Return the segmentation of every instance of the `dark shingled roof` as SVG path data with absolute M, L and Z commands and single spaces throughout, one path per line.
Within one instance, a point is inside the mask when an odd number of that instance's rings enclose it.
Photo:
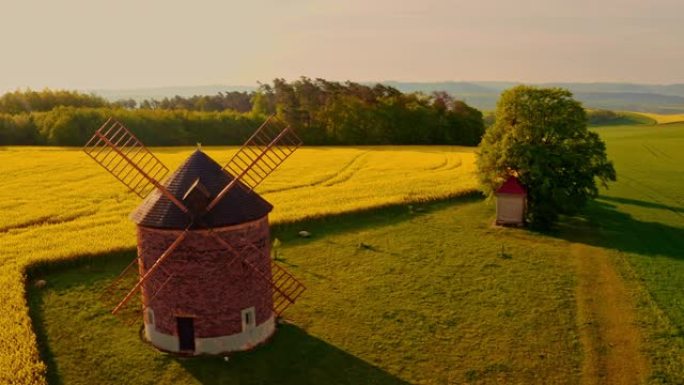
M 218 164 L 208 156 L 198 149 L 170 176 L 164 184 L 175 197 L 182 201 L 183 197 L 186 192 L 198 178 L 211 195 L 212 199 L 234 178 Z M 193 228 L 206 227 L 219 227 L 243 223 L 257 219 L 267 215 L 274 207 L 254 192 L 249 192 L 245 189 L 236 186 L 202 219 L 203 225 L 193 224 Z M 184 213 L 156 188 L 129 217 L 138 225 L 157 228 L 184 229 L 190 224 L 190 216 Z

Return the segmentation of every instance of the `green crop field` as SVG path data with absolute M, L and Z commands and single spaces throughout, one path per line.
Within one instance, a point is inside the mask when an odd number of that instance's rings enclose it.
M 607 142 L 609 157 L 615 161 L 619 179 L 581 216 L 563 219 L 558 229 L 546 234 L 492 226 L 494 205 L 471 193 L 476 187 L 472 149 L 439 147 L 307 148 L 300 151 L 259 189 L 276 206 L 274 235 L 281 241 L 280 262 L 304 281 L 309 290 L 285 315 L 287 320 L 270 344 L 250 352 L 235 355 L 227 362 L 220 358 L 183 359 L 161 354 L 140 340 L 137 327 L 129 327 L 110 315 L 96 298 L 104 285 L 134 256 L 134 226 L 125 218 L 138 200 L 77 150 L 52 148 L 6 148 L 0 151 L 0 171 L 4 180 L 0 203 L 7 214 L 0 219 L 1 282 L 5 291 L 0 308 L 0 344 L 8 354 L 0 355 L 0 382 L 33 383 L 209 383 L 224 384 L 293 383 L 413 383 L 434 384 L 457 383 L 598 383 L 610 366 L 612 344 L 604 341 L 583 304 L 592 300 L 591 289 L 605 288 L 598 282 L 583 293 L 587 271 L 602 258 L 617 272 L 631 307 L 622 309 L 639 341 L 634 367 L 643 368 L 643 380 L 652 383 L 684 383 L 684 154 L 684 124 L 613 126 L 595 128 Z M 154 149 L 170 168 L 177 166 L 192 149 Z M 230 152 L 212 148 L 206 151 L 218 160 L 227 160 Z M 32 285 L 36 279 L 45 279 L 48 285 L 40 290 Z M 304 240 L 295 235 L 304 228 L 314 235 Z

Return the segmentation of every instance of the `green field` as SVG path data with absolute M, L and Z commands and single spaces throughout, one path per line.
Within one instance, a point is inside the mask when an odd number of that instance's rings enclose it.
M 573 297 L 574 282 L 571 266 L 566 256 L 567 243 L 518 230 L 492 228 L 489 209 L 478 197 L 422 207 L 412 214 L 406 207 L 402 207 L 278 228 L 274 235 L 282 241 L 282 263 L 306 283 L 308 291 L 297 304 L 286 311 L 289 324 L 281 328 L 271 345 L 236 357 L 228 363 L 220 359 L 178 359 L 162 354 L 140 341 L 137 326 L 129 327 L 110 316 L 97 299 L 104 285 L 135 255 L 132 249 L 120 258 L 108 258 L 110 264 L 91 261 L 46 277 L 51 287 L 35 297 L 34 306 L 58 377 L 68 384 L 119 383 L 156 384 L 160 375 L 166 383 L 240 384 L 245 383 L 329 384 L 378 383 L 382 384 L 463 382 L 469 380 L 533 383 L 542 379 L 554 383 L 578 377 L 581 351 L 575 332 Z M 303 227 L 315 235 L 306 241 L 295 235 Z
M 126 216 L 137 201 L 76 150 L 37 148 L 10 148 L 0 151 L 0 170 L 10 181 L 0 193 L 0 203 L 14 214 L 0 219 L 0 248 L 4 261 L 0 276 L 7 293 L 0 307 L 0 341 L 13 353 L 0 357 L 2 375 L 19 383 L 117 383 L 456 383 L 587 383 L 587 362 L 611 355 L 611 345 L 599 338 L 595 349 L 588 348 L 585 340 L 592 328 L 579 304 L 577 259 L 591 265 L 594 251 L 606 256 L 626 286 L 640 342 L 638 351 L 648 367 L 644 380 L 653 383 L 684 383 L 684 174 L 684 124 L 597 127 L 607 144 L 609 157 L 615 161 L 619 179 L 580 217 L 564 218 L 558 229 L 546 234 L 492 227 L 493 205 L 473 195 L 457 197 L 475 189 L 472 149 L 422 147 L 303 149 L 260 189 L 276 205 L 274 234 L 282 241 L 282 263 L 305 282 L 309 290 L 285 315 L 289 323 L 281 326 L 272 343 L 255 351 L 234 356 L 228 363 L 218 358 L 182 359 L 160 354 L 139 340 L 138 331 L 112 318 L 96 299 L 99 289 L 133 257 L 134 231 Z M 27 266 L 31 267 L 29 302 L 43 356 L 48 365 L 46 378 L 26 304 L 22 275 Z M 189 149 L 158 149 L 161 159 L 173 168 L 189 153 Z M 33 288 L 32 281 L 41 278 L 49 282 L 45 289 Z M 310 240 L 295 237 L 302 228 L 315 234 Z M 224 160 L 229 155 L 210 148 L 208 154 Z M 55 265 L 44 261 L 72 261 Z M 591 250 L 578 256 L 576 250 Z M 436 203 L 414 203 L 445 199 Z

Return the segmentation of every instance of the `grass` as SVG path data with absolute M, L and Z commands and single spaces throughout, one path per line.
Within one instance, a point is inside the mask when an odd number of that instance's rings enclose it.
M 544 236 L 519 230 L 490 228 L 493 208 L 482 201 L 462 200 L 428 205 L 427 212 L 409 211 L 408 202 L 421 202 L 463 194 L 474 189 L 472 149 L 431 147 L 303 149 L 260 189 L 276 206 L 277 235 L 282 241 L 285 264 L 310 287 L 303 299 L 286 314 L 295 324 L 283 326 L 272 343 L 256 351 L 235 356 L 228 364 L 218 359 L 183 360 L 159 354 L 138 340 L 137 331 L 122 327 L 94 302 L 93 293 L 133 255 L 134 227 L 125 217 L 138 201 L 76 150 L 48 148 L 8 148 L 0 152 L 0 173 L 5 177 L 0 206 L 13 214 L 0 217 L 0 282 L 6 291 L 0 306 L 0 343 L 6 354 L 0 355 L 0 383 L 44 383 L 46 376 L 26 304 L 25 269 L 31 265 L 31 279 L 47 278 L 48 288 L 38 291 L 28 282 L 36 328 L 53 383 L 161 382 L 166 383 L 308 383 L 465 383 L 576 383 L 583 353 L 578 342 L 573 292 L 576 278 L 568 257 L 569 244 L 581 243 L 599 247 L 608 254 L 637 301 L 637 317 L 650 367 L 651 383 L 684 383 L 684 204 L 681 165 L 684 160 L 684 124 L 612 126 L 596 129 L 608 143 L 609 157 L 615 161 L 619 180 L 578 218 L 566 218 L 556 232 Z M 190 149 L 154 150 L 173 169 L 189 153 Z M 293 236 L 302 227 L 315 234 L 309 241 Z M 227 154 L 212 148 L 206 152 L 219 159 L 227 159 Z M 336 214 L 374 209 L 354 216 Z M 377 211 L 374 207 L 400 205 Z M 54 261 L 62 261 L 56 273 Z
M 140 340 L 137 327 L 128 327 L 108 314 L 96 298 L 101 289 L 134 255 L 133 249 L 107 258 L 92 259 L 45 276 L 49 286 L 30 297 L 51 364 L 53 382 L 72 384 L 113 383 L 251 384 L 266 383 L 316 384 L 393 384 L 496 383 L 577 383 L 582 352 L 576 334 L 574 298 L 574 276 L 567 253 L 568 242 L 520 230 L 492 227 L 491 208 L 478 198 L 462 198 L 456 201 L 430 204 L 413 211 L 403 206 L 276 227 L 274 235 L 281 240 L 282 262 L 308 285 L 308 292 L 286 314 L 291 324 L 281 326 L 272 343 L 255 351 L 234 356 L 227 364 L 220 358 L 181 359 L 161 354 Z M 296 234 L 302 228 L 314 233 L 311 239 L 301 239 Z
M 0 191 L 0 210 L 8 214 L 0 216 L 0 280 L 4 293 L 0 306 L 0 345 L 3 349 L 0 359 L 0 383 L 44 384 L 45 367 L 40 358 L 25 299 L 25 271 L 27 267 L 55 261 L 70 260 L 88 254 L 104 254 L 135 247 L 134 225 L 127 219 L 128 213 L 139 203 L 138 199 L 90 160 L 79 149 L 36 147 L 0 147 L 0 173 L 3 177 L 3 187 Z M 278 223 L 405 202 L 415 202 L 463 194 L 476 188 L 472 148 L 446 147 L 347 147 L 343 148 L 306 148 L 299 151 L 260 187 L 260 192 L 277 207 L 271 217 Z M 162 148 L 154 151 L 173 170 L 193 150 L 188 148 Z M 221 163 L 227 161 L 232 151 L 208 147 L 207 152 Z
M 619 181 L 603 192 L 599 200 L 589 208 L 587 215 L 591 223 L 591 229 L 599 232 L 595 236 L 581 235 L 582 240 L 611 250 L 618 259 L 625 261 L 621 266 L 625 277 L 632 280 L 635 285 L 643 286 L 646 292 L 640 301 L 642 321 L 650 325 L 648 340 L 649 355 L 652 359 L 652 374 L 654 381 L 660 380 L 665 383 L 684 383 L 684 263 L 684 178 L 682 165 L 684 161 L 684 124 L 632 127 L 614 127 L 598 130 L 607 142 L 609 157 L 615 161 Z

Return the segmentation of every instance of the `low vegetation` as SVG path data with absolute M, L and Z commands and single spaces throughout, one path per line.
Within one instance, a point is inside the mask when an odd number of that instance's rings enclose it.
M 309 291 L 286 313 L 289 324 L 281 326 L 272 343 L 253 352 L 236 355 L 226 362 L 221 358 L 180 359 L 158 353 L 154 348 L 140 341 L 138 327 L 127 326 L 109 314 L 96 297 L 106 283 L 135 255 L 132 249 L 114 256 L 102 256 L 108 263 L 91 260 L 47 277 L 50 286 L 31 298 L 53 368 L 52 376 L 68 384 L 119 383 L 142 384 L 171 383 L 194 384 L 350 384 L 539 383 L 577 383 L 582 355 L 575 320 L 573 272 L 564 241 L 515 230 L 491 227 L 491 211 L 478 197 L 446 203 L 397 207 L 363 214 L 276 227 L 274 235 L 281 241 L 279 260 L 305 282 Z M 312 231 L 312 238 L 300 239 L 296 233 L 303 228 Z
M 13 213 L 0 217 L 0 246 L 2 262 L 0 266 L 0 283 L 5 293 L 0 308 L 0 346 L 13 346 L 0 356 L 0 382 L 43 383 L 44 366 L 40 360 L 24 297 L 24 270 L 27 266 L 60 260 L 68 260 L 90 254 L 104 254 L 135 247 L 134 225 L 126 218 L 128 214 L 140 201 L 77 149 L 38 147 L 10 147 L 0 150 L 0 173 L 4 179 L 4 188 L 0 192 L 0 210 Z M 392 147 L 332 148 L 303 148 L 296 153 L 260 187 L 259 191 L 276 206 L 272 219 L 280 223 L 392 204 L 418 202 L 463 194 L 475 190 L 473 149 L 454 147 Z M 188 148 L 161 148 L 153 150 L 166 165 L 173 169 L 193 150 Z M 208 148 L 206 152 L 220 162 L 228 161 L 231 150 Z
M 684 383 L 684 306 L 684 229 L 680 171 L 684 153 L 684 124 L 598 127 L 620 178 L 579 216 L 562 219 L 556 229 L 544 235 L 518 230 L 491 228 L 492 209 L 489 203 L 470 199 L 424 206 L 420 202 L 463 194 L 476 188 L 473 149 L 454 147 L 303 148 L 260 188 L 265 197 L 275 204 L 276 236 L 282 241 L 282 262 L 306 282 L 310 290 L 286 315 L 295 324 L 283 326 L 271 345 L 232 358 L 228 364 L 221 359 L 182 360 L 159 354 L 140 341 L 137 334 L 110 317 L 92 296 L 131 257 L 135 245 L 134 226 L 125 216 L 139 201 L 76 149 L 11 147 L 0 150 L 0 172 L 5 178 L 0 207 L 13 214 L 0 217 L 1 283 L 5 294 L 0 305 L 0 346 L 10 346 L 0 358 L 0 383 L 41 384 L 47 379 L 38 343 L 51 370 L 47 378 L 63 383 L 125 381 L 178 383 L 217 382 L 263 383 L 276 378 L 295 383 L 371 379 L 376 383 L 410 383 L 578 382 L 587 356 L 579 337 L 587 324 L 578 325 L 574 289 L 578 279 L 571 259 L 577 244 L 599 249 L 615 266 L 637 306 L 635 315 L 650 383 Z M 175 168 L 192 149 L 162 148 L 154 150 L 169 167 Z M 400 206 L 347 217 L 320 217 L 392 204 Z M 206 151 L 218 160 L 227 160 L 230 152 L 211 147 Z M 294 237 L 302 228 L 314 234 L 309 240 Z M 26 302 L 26 287 L 30 291 L 33 325 Z M 48 281 L 44 289 L 34 287 L 39 278 Z M 598 356 L 614 348 L 599 345 Z M 54 271 L 57 260 L 64 268 Z
M 681 175 L 684 162 L 684 123 L 653 126 L 622 126 L 601 128 L 597 130 L 608 144 L 608 155 L 615 163 L 619 180 L 601 194 L 598 202 L 589 206 L 586 216 L 589 220 L 590 227 L 576 239 L 590 244 L 609 249 L 621 263 L 623 276 L 629 280 L 632 287 L 643 287 L 646 291 L 639 296 L 639 305 L 640 322 L 647 325 L 647 347 L 652 367 L 652 382 L 669 384 L 684 383 L 684 251 L 684 187 Z

